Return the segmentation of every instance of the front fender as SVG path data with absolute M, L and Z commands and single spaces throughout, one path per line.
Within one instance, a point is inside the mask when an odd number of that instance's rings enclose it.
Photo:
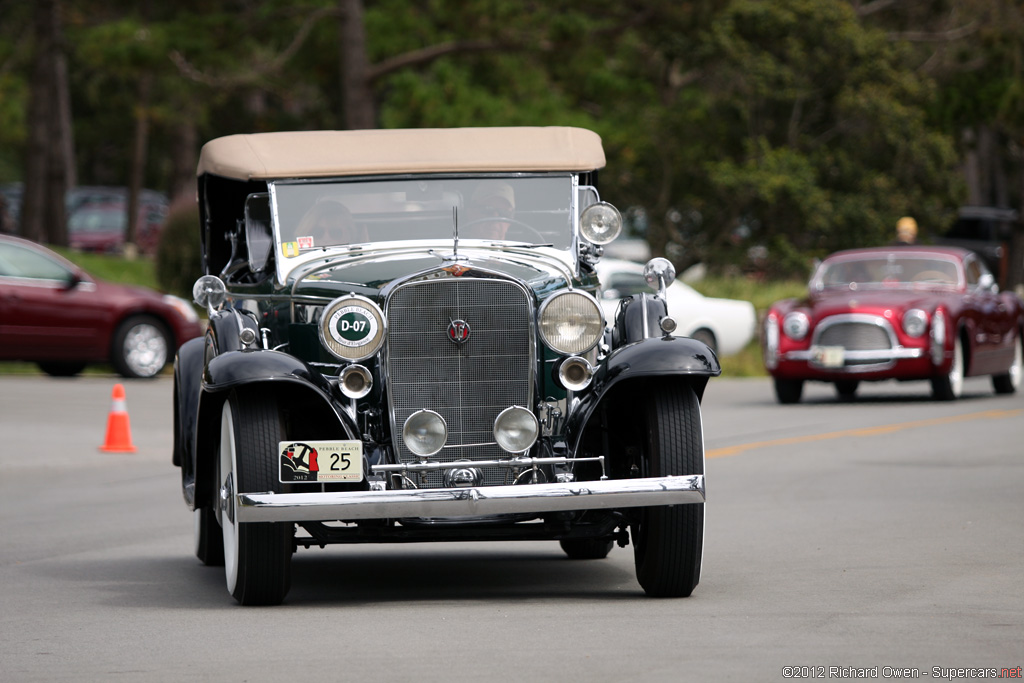
M 194 494 L 196 466 L 194 437 L 196 433 L 204 351 L 204 339 L 200 337 L 188 341 L 179 348 L 174 363 L 172 409 L 173 407 L 173 439 L 172 464 L 181 467 L 182 493 L 186 502 L 191 508 L 194 503 Z
M 247 388 L 266 390 L 278 397 L 284 413 L 286 434 L 308 438 L 361 440 L 360 432 L 353 418 L 334 397 L 333 387 L 325 377 L 302 361 L 284 353 L 270 350 L 248 350 L 223 353 L 211 359 L 203 370 L 195 439 L 196 466 L 195 505 L 202 505 L 212 501 L 216 459 L 218 455 L 222 408 L 232 390 Z
M 580 440 L 600 404 L 614 390 L 641 383 L 647 379 L 676 377 L 693 388 L 697 398 L 701 401 L 708 379 L 721 375 L 721 368 L 715 353 L 702 342 L 684 337 L 663 336 L 644 339 L 623 346 L 613 351 L 595 373 L 593 389 L 581 398 L 568 417 L 566 424 L 566 434 L 573 453 L 578 450 Z

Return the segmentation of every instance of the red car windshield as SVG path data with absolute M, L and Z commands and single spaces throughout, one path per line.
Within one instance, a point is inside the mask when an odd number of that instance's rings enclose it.
M 929 286 L 938 287 L 958 287 L 961 283 L 960 271 L 955 261 L 928 257 L 900 256 L 890 254 L 884 256 L 828 261 L 823 264 L 817 278 L 819 285 L 825 288 L 837 287 L 850 289 Z

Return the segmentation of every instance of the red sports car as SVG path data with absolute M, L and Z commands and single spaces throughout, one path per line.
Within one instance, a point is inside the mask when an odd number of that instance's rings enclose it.
M 901 246 L 841 251 L 823 260 L 810 280 L 808 297 L 775 302 L 765 318 L 762 340 L 765 365 L 773 377 L 779 403 L 798 403 L 806 380 L 833 382 L 840 398 L 852 399 L 861 381 L 896 380 L 930 380 L 934 399 L 951 400 L 960 396 L 964 377 L 991 375 L 996 393 L 1014 393 L 1020 384 L 1024 362 L 1024 302 L 1010 292 L 1000 292 L 991 273 L 974 252 L 953 247 Z
M 19 360 L 36 362 L 43 371 L 53 376 L 74 376 L 90 362 L 109 362 L 124 377 L 152 377 L 159 373 L 183 342 L 203 334 L 203 328 L 191 304 L 180 298 L 161 294 L 150 289 L 113 284 L 96 279 L 50 250 L 27 240 L 0 235 L 0 360 Z

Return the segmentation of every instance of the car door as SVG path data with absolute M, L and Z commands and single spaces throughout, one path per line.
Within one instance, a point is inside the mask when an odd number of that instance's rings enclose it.
M 969 306 L 975 327 L 975 350 L 974 366 L 971 370 L 971 374 L 989 374 L 1000 362 L 999 356 L 1006 347 L 1005 340 L 1013 335 L 1013 326 L 1014 322 L 1008 309 L 994 284 L 995 280 L 979 257 L 971 253 L 965 260 L 964 265 L 967 278 Z
M 98 322 L 104 318 L 103 306 L 96 299 L 96 286 L 82 274 L 40 250 L 14 243 L 2 242 L 0 246 L 0 358 L 29 360 L 91 359 L 104 355 L 99 350 Z

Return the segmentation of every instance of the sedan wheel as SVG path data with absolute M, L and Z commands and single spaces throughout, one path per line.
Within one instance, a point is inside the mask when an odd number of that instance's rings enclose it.
M 645 507 L 639 511 L 639 519 L 631 525 L 637 579 L 647 595 L 657 597 L 685 597 L 690 595 L 699 582 L 703 548 L 704 504 L 681 504 L 672 506 Z M 699 402 L 690 386 L 675 384 L 655 385 L 648 399 L 646 408 L 648 432 L 643 477 L 704 474 L 704 454 Z
M 114 339 L 112 363 L 120 375 L 129 378 L 150 378 L 156 376 L 163 368 L 167 362 L 171 345 L 169 336 L 161 322 L 150 316 L 137 316 L 128 319 L 120 325 Z
M 272 399 L 254 392 L 245 394 L 233 393 L 225 403 L 222 413 L 218 484 L 218 497 L 221 505 L 225 574 L 228 591 L 243 605 L 274 605 L 282 602 L 290 587 L 290 573 L 294 525 L 286 523 L 239 523 L 235 499 L 239 492 L 279 491 L 280 487 L 274 474 L 277 466 L 277 447 L 283 435 L 278 407 Z
M 1013 394 L 1019 388 L 1024 370 L 1024 335 L 1019 334 L 1015 344 L 1014 362 L 1006 374 L 998 375 L 993 376 L 993 385 L 994 389 L 997 394 Z
M 962 344 L 958 335 L 954 341 L 953 356 L 950 368 L 946 374 L 932 378 L 932 389 L 933 397 L 937 400 L 955 400 L 961 396 L 964 376 L 964 361 Z

